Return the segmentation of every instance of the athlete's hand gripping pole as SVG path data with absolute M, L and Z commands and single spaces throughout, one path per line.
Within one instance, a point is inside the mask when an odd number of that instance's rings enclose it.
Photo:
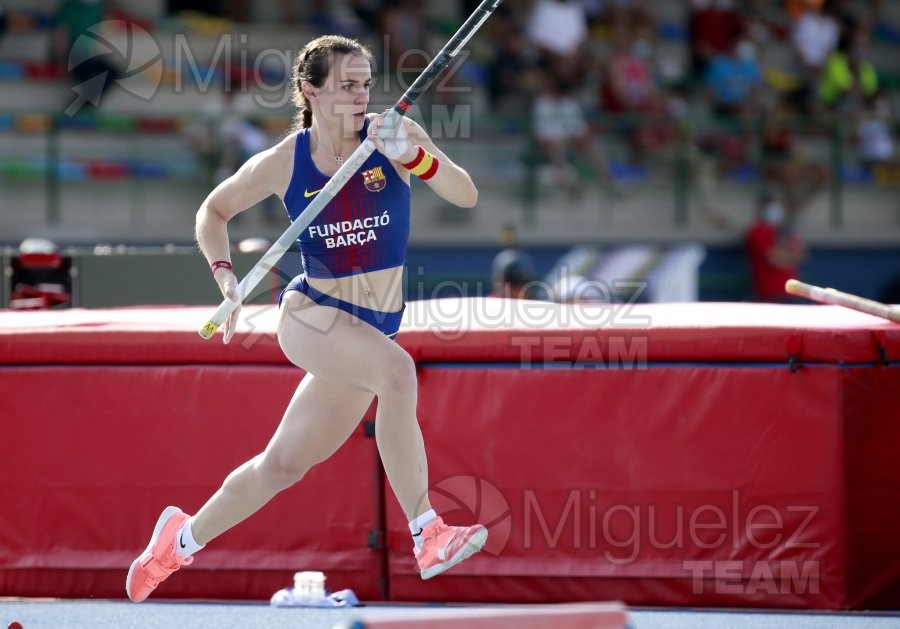
M 274 268 L 280 258 L 289 250 L 293 243 L 362 165 L 375 149 L 374 144 L 367 138 L 342 165 L 316 197 L 270 248 L 261 259 L 240 282 L 237 288 L 237 301 L 225 299 L 198 332 L 205 339 L 209 339 L 268 272 Z M 400 118 L 404 116 L 431 84 L 500 4 L 502 0 L 483 0 L 480 4 L 390 111 L 385 118 L 378 137 L 388 137 L 400 122 Z

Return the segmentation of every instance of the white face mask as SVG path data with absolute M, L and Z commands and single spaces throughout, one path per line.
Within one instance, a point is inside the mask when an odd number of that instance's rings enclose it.
M 756 57 L 756 47 L 754 43 L 749 41 L 742 41 L 737 46 L 737 54 L 740 59 L 746 61 L 753 61 Z
M 769 224 L 778 226 L 782 224 L 784 220 L 784 209 L 780 202 L 774 201 L 770 201 L 765 206 L 763 210 L 763 220 Z

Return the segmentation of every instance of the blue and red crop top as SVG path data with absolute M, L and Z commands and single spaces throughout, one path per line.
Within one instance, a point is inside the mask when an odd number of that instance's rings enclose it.
M 298 238 L 304 271 L 308 277 L 340 277 L 404 265 L 410 228 L 410 187 L 399 175 L 387 157 L 376 150 Z M 311 158 L 309 128 L 297 132 L 292 179 L 283 200 L 292 221 L 296 219 L 330 179 L 318 170 Z M 368 118 L 360 134 L 361 141 L 367 136 Z

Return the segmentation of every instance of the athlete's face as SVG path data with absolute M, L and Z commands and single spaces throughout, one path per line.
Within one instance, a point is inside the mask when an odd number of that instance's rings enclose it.
M 372 81 L 371 67 L 367 58 L 360 55 L 337 55 L 324 85 L 320 88 L 313 88 L 318 105 L 318 111 L 313 112 L 327 124 L 334 125 L 347 132 L 358 132 L 362 129 L 369 100 L 369 93 Z

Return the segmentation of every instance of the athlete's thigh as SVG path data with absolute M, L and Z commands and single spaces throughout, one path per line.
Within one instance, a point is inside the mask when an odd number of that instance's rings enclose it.
M 271 462 L 287 466 L 296 463 L 312 466 L 333 454 L 354 430 L 371 404 L 374 397 L 371 392 L 313 375 L 308 373 L 303 379 L 292 397 L 280 424 L 266 448 L 265 457 L 275 457 Z
M 278 331 L 280 344 L 290 360 L 307 371 L 330 380 L 372 391 L 374 386 L 385 373 L 395 369 L 412 368 L 412 359 L 397 343 L 389 339 L 380 331 L 345 312 L 329 306 L 310 305 L 311 301 L 304 295 L 294 291 L 285 296 Z

